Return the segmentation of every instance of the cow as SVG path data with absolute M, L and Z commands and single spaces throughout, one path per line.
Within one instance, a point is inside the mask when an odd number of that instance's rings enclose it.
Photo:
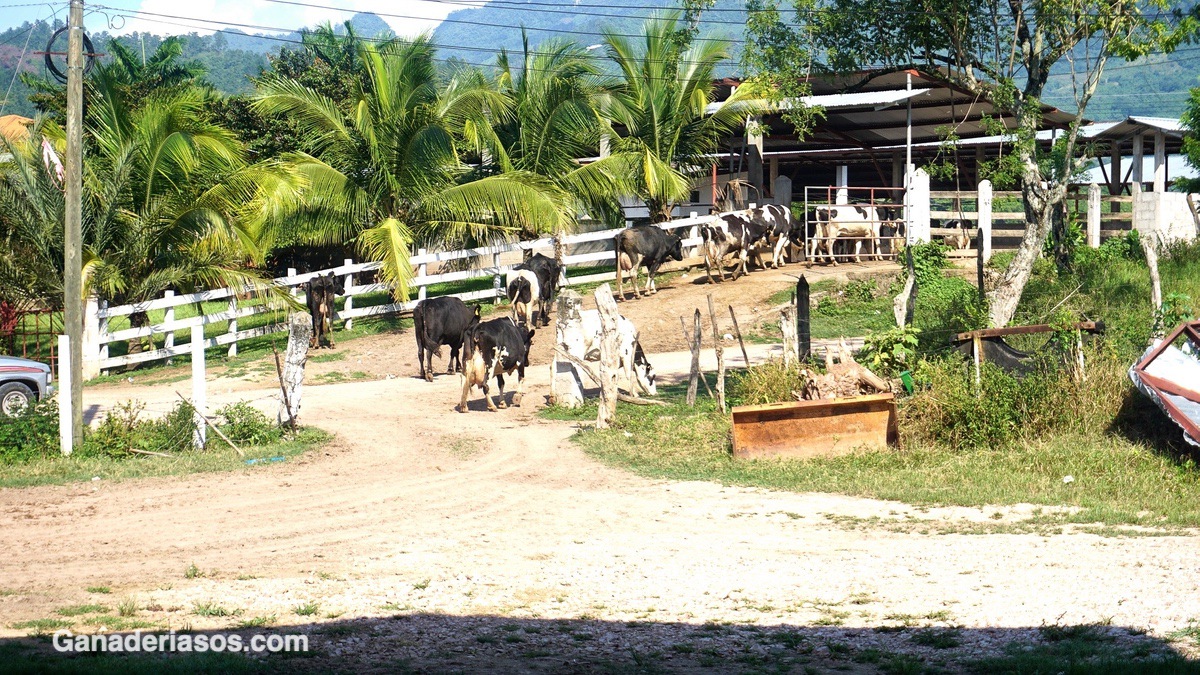
M 739 279 L 740 275 L 748 273 L 747 262 L 751 254 L 758 258 L 755 246 L 766 237 L 767 231 L 744 212 L 732 212 L 715 216 L 705 225 L 701 227 L 706 270 L 706 274 L 710 283 L 715 283 L 711 272 L 715 265 L 722 281 L 725 281 L 723 259 L 726 255 L 735 254 L 738 260 L 733 273 L 733 280 Z M 763 266 L 760 258 L 758 263 Z
M 824 248 L 827 255 L 834 265 L 838 264 L 834 251 L 834 244 L 837 239 L 845 237 L 854 239 L 854 254 L 855 262 L 861 262 L 861 250 L 864 239 L 869 243 L 869 256 L 878 259 L 882 258 L 879 245 L 881 226 L 887 215 L 884 209 L 868 205 L 830 205 L 816 207 L 814 213 L 817 224 L 817 237 L 811 240 L 810 260 L 816 260 L 819 249 Z
M 794 217 L 790 209 L 784 206 L 773 204 L 769 204 L 762 207 L 758 207 L 749 211 L 749 215 L 754 222 L 766 230 L 766 242 L 772 245 L 772 264 L 775 269 L 779 268 L 789 245 L 800 245 L 803 241 L 804 231 L 801 225 Z
M 644 265 L 647 269 L 646 295 L 656 293 L 655 276 L 660 266 L 670 258 L 682 262 L 682 239 L 677 235 L 668 233 L 654 225 L 639 225 L 619 231 L 614 239 L 615 252 L 617 265 L 617 301 L 625 300 L 622 285 L 625 271 L 631 271 L 635 297 L 642 297 L 637 287 L 637 269 Z
M 945 221 L 941 224 L 942 228 L 951 229 L 955 230 L 955 234 L 943 235 L 943 242 L 948 248 L 956 250 L 965 250 L 970 248 L 971 240 L 969 232 L 969 225 L 966 221 L 958 219 Z
M 447 369 L 447 375 L 463 371 L 459 352 L 463 342 L 463 333 L 473 322 L 479 319 L 479 307 L 470 308 L 458 298 L 446 296 L 427 299 L 419 302 L 413 311 L 414 329 L 418 351 L 418 361 L 420 365 L 420 377 L 429 382 L 433 381 L 432 359 L 435 354 L 440 358 L 442 345 L 450 346 L 450 353 Z
M 535 299 L 538 303 L 539 316 L 543 326 L 549 326 L 549 318 L 548 307 L 553 304 L 554 295 L 557 289 L 561 273 L 561 266 L 552 258 L 539 253 L 531 256 L 514 269 L 527 270 L 533 273 L 537 277 L 539 291 Z
M 310 348 L 320 348 L 322 341 L 326 342 L 330 348 L 334 348 L 333 325 L 335 310 L 335 297 L 343 294 L 343 290 L 335 283 L 335 274 L 331 272 L 326 275 L 318 275 L 301 285 L 306 295 L 306 304 L 312 318 L 313 332 L 310 341 Z
M 885 255 L 897 258 L 905 246 L 906 230 L 906 223 L 901 216 L 901 209 L 894 207 L 884 207 L 885 219 L 880 228 L 881 248 Z
M 523 381 L 534 332 L 523 325 L 519 325 L 510 318 L 501 318 L 481 323 L 474 320 L 464 333 L 463 348 L 462 394 L 457 410 L 466 414 L 468 394 L 474 385 L 482 388 L 488 409 L 492 411 L 498 410 L 489 394 L 488 381 L 494 376 L 499 386 L 499 408 L 506 408 L 504 375 L 510 374 L 515 370 L 518 376 L 518 386 L 513 398 L 513 406 L 520 407 Z
M 618 316 L 618 345 L 619 371 L 625 375 L 630 393 L 636 396 L 638 387 L 652 396 L 657 394 L 656 379 L 654 369 L 647 359 L 639 341 L 639 333 L 633 322 L 623 316 Z M 582 310 L 581 317 L 583 338 L 582 353 L 574 356 L 591 361 L 598 361 L 600 357 L 600 344 L 602 332 L 599 310 Z
M 540 285 L 537 275 L 531 270 L 518 268 L 514 268 L 506 275 L 506 282 L 507 296 L 511 304 L 513 318 L 516 322 L 527 325 L 532 323 L 534 307 L 534 301 L 538 300 L 541 294 Z

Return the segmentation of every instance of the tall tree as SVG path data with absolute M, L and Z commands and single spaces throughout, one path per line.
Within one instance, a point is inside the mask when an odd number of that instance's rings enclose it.
M 1134 59 L 1153 52 L 1169 52 L 1196 33 L 1196 19 L 1163 0 L 958 0 L 834 0 L 819 3 L 812 0 L 794 0 L 795 20 L 788 23 L 779 18 L 750 26 L 750 48 L 762 50 L 764 63 L 788 48 L 801 58 L 811 55 L 817 67 L 844 73 L 870 68 L 902 69 L 915 66 L 971 93 L 986 98 L 1013 120 L 1011 166 L 1025 201 L 1026 229 L 1014 260 L 988 295 L 990 324 L 1001 327 L 1011 321 L 1035 262 L 1055 224 L 1063 215 L 1063 201 L 1070 181 L 1087 159 L 1081 156 L 1078 128 L 1110 58 Z M 1072 82 L 1078 117 L 1048 153 L 1038 145 L 1036 135 L 1042 123 L 1040 103 L 1053 67 L 1064 63 Z M 777 0 L 754 0 L 754 9 L 778 10 Z
M 674 207 L 688 197 L 692 180 L 714 164 L 710 155 L 718 150 L 720 141 L 747 122 L 748 117 L 768 110 L 766 103 L 740 88 L 710 112 L 707 107 L 714 101 L 715 67 L 729 57 L 728 44 L 717 40 L 692 40 L 687 26 L 681 22 L 678 13 L 669 13 L 646 21 L 638 41 L 606 29 L 604 43 L 608 56 L 618 65 L 621 81 L 617 86 L 604 113 L 622 128 L 622 136 L 613 142 L 614 151 L 636 161 L 631 161 L 637 196 L 647 204 L 653 222 L 669 220 Z
M 550 41 L 531 51 L 527 39 L 519 59 L 514 60 L 504 51 L 497 60 L 498 90 L 512 101 L 509 114 L 494 125 L 499 146 L 490 156 L 497 169 L 522 171 L 545 177 L 575 199 L 579 209 L 615 227 L 624 223 L 619 197 L 632 193 L 627 177 L 631 165 L 628 157 L 617 154 L 582 165 L 577 159 L 597 154 L 604 138 L 616 137 L 611 127 L 601 113 L 613 84 L 611 79 L 602 76 L 594 60 L 579 46 L 571 42 Z
M 466 78 L 454 78 L 439 87 L 432 43 L 425 36 L 412 40 L 363 45 L 360 52 L 363 78 L 354 95 L 344 105 L 290 78 L 272 78 L 262 83 L 255 105 L 263 114 L 291 117 L 310 141 L 309 152 L 289 155 L 286 160 L 306 181 L 306 198 L 292 218 L 310 241 L 336 243 L 354 241 L 368 258 L 382 262 L 382 276 L 405 299 L 412 273 L 409 263 L 410 246 L 417 244 L 452 246 L 465 240 L 493 241 L 515 237 L 519 232 L 556 232 L 571 221 L 567 197 L 549 180 L 527 172 L 514 171 L 478 178 L 462 160 L 459 147 L 464 139 L 478 141 L 476 153 L 483 154 L 485 142 L 495 147 L 490 115 L 508 115 L 508 100 L 493 89 Z
M 1188 164 L 1200 172 L 1200 88 L 1192 88 L 1189 93 L 1189 97 L 1181 121 L 1187 130 L 1184 137 L 1183 146 L 1183 152 Z M 1179 188 L 1190 193 L 1200 192 L 1200 177 L 1190 179 L 1180 179 L 1177 183 Z

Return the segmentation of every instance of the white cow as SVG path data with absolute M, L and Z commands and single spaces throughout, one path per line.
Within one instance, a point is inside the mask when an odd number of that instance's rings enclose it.
M 639 333 L 633 322 L 620 315 L 618 322 L 618 343 L 619 369 L 625 375 L 630 393 L 636 395 L 639 387 L 650 395 L 657 395 L 654 369 L 646 358 L 639 341 Z M 602 328 L 598 310 L 584 310 L 580 313 L 583 338 L 582 346 L 571 349 L 572 356 L 590 361 L 599 361 Z M 578 348 L 583 353 L 575 353 Z
M 816 237 L 812 240 L 809 254 L 810 260 L 815 260 L 821 248 L 834 265 L 838 264 L 834 251 L 834 244 L 837 239 L 845 237 L 854 239 L 854 262 L 861 262 L 861 251 L 864 240 L 869 243 L 869 257 L 873 259 L 883 259 L 880 247 L 880 230 L 883 222 L 889 220 L 888 215 L 884 208 L 864 205 L 831 205 L 815 207 L 814 212 L 816 223 Z

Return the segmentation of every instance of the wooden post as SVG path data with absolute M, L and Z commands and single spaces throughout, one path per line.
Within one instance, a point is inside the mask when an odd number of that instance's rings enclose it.
M 601 382 L 601 397 L 598 408 L 596 429 L 607 429 L 615 420 L 617 396 L 617 376 L 619 369 L 619 332 L 618 323 L 619 317 L 616 303 L 609 285 L 605 283 L 598 287 L 594 293 L 601 324 L 600 359 L 599 371 Z
M 784 361 L 785 365 L 789 365 L 797 359 L 798 354 L 796 328 L 797 323 L 795 319 L 796 309 L 794 305 L 784 307 L 781 312 L 781 328 L 783 339 Z
M 64 242 L 63 255 L 64 331 L 69 337 L 69 362 L 71 370 L 68 386 L 62 385 L 62 398 L 70 398 L 72 447 L 80 447 L 83 441 L 83 326 L 84 319 L 82 265 L 83 136 L 84 116 L 83 103 L 83 86 L 85 63 L 83 52 L 84 24 L 84 0 L 70 0 L 69 9 L 66 133 L 64 228 Z
M 278 423 L 282 426 L 288 425 L 294 427 L 300 411 L 303 379 L 309 345 L 313 332 L 312 317 L 306 312 L 295 312 L 290 316 L 288 341 L 282 380 L 283 398 L 277 416 Z
M 423 262 L 418 265 L 416 277 L 419 280 L 427 275 L 427 263 Z M 422 282 L 418 287 L 418 300 L 425 300 L 427 295 L 427 286 Z M 417 252 L 419 257 L 427 255 L 427 249 L 423 248 L 419 248 Z
M 164 335 L 164 348 L 167 349 L 173 348 L 175 344 L 175 331 L 169 328 Z M 164 323 L 169 324 L 174 322 L 175 318 L 175 306 L 166 307 L 164 318 Z M 164 299 L 174 297 L 175 293 L 172 289 L 164 291 Z M 106 345 L 101 356 L 107 359 L 107 347 Z M 168 357 L 167 364 L 173 366 L 173 359 Z
M 289 284 L 296 276 L 298 271 L 294 268 L 287 268 L 287 277 Z M 295 285 L 291 285 L 291 294 L 293 298 L 298 297 L 299 291 L 299 287 Z
M 343 312 L 346 313 L 353 309 L 353 298 L 351 293 L 354 283 L 354 275 L 349 272 L 345 275 L 343 291 L 344 299 Z M 344 330 L 351 331 L 353 326 L 353 318 L 346 318 L 344 321 Z M 353 259 L 344 259 L 344 265 L 348 267 L 353 264 Z
M 230 314 L 228 333 L 232 340 L 229 346 L 227 356 L 232 358 L 237 356 L 237 345 L 236 336 L 238 324 L 236 316 L 238 308 L 236 293 L 229 298 L 228 310 Z
M 797 353 L 801 361 L 808 359 L 811 354 L 810 288 L 805 276 L 801 275 L 796 284 L 795 301 L 796 309 L 796 323 Z
M 737 337 L 744 361 L 746 367 L 749 368 L 750 364 L 747 352 L 737 319 L 732 305 L 728 306 L 736 337 Z
M 1165 134 L 1160 131 L 1156 131 L 1153 136 L 1154 144 L 1154 164 L 1153 191 L 1157 193 L 1166 192 L 1167 186 L 1167 161 L 1165 147 Z
M 583 338 L 580 313 L 582 305 L 582 297 L 572 289 L 565 289 L 559 293 L 556 322 L 556 346 L 571 354 L 583 354 Z M 578 368 L 574 364 L 558 358 L 559 349 L 553 350 L 551 369 L 551 404 L 571 408 L 579 407 L 583 402 L 583 385 Z
M 982 349 L 981 338 L 977 335 L 973 337 L 972 346 L 976 391 L 977 395 L 981 395 L 981 361 L 982 357 L 981 353 Z
M 60 452 L 65 456 L 69 456 L 73 449 L 73 442 L 71 422 L 72 418 L 72 400 L 70 396 L 59 396 L 59 405 Z M 58 384 L 60 391 L 70 392 L 71 376 L 70 358 L 71 354 L 68 335 L 58 335 Z
M 990 261 L 992 253 L 992 224 L 993 202 L 993 187 L 990 181 L 986 180 L 980 182 L 978 186 L 978 218 L 977 222 L 978 228 L 979 247 L 984 264 Z
M 1094 248 L 1099 248 L 1101 241 L 1101 189 L 1099 185 L 1093 182 L 1089 186 L 1087 200 L 1087 218 L 1086 223 L 1087 233 L 1087 246 Z
M 1131 178 L 1130 193 L 1135 196 L 1142 191 L 1144 156 L 1144 134 L 1138 133 L 1133 136 L 1133 163 L 1131 167 Z
M 694 336 L 689 342 L 692 357 L 689 375 L 689 383 L 686 402 L 690 406 L 694 406 L 697 392 L 700 375 L 700 358 L 699 341 L 701 333 L 700 316 L 698 308 L 695 313 L 695 321 Z M 687 333 L 685 324 L 685 335 Z
M 205 361 L 205 348 L 204 327 L 200 325 L 192 326 L 191 333 L 192 377 L 192 401 L 194 423 L 193 444 L 196 449 L 204 449 L 206 442 L 206 436 L 207 426 L 203 417 L 206 406 Z
M 504 297 L 504 290 L 502 287 L 502 279 L 500 271 L 500 253 L 495 251 L 492 255 L 492 265 L 494 272 L 493 285 L 494 295 L 497 300 Z
M 711 325 L 712 323 L 712 327 L 718 371 L 717 388 L 717 401 L 722 413 L 726 412 L 725 393 L 725 367 L 723 355 L 723 348 L 713 301 L 711 292 L 707 296 Z

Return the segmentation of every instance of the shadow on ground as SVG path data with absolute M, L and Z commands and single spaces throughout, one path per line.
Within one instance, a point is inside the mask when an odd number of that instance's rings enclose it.
M 0 673 L 142 673 L 191 672 L 236 673 L 279 672 L 556 673 L 795 673 L 838 672 L 904 674 L 949 672 L 1046 674 L 1079 673 L 1200 673 L 1200 663 L 1182 652 L 1195 647 L 1194 636 L 1172 644 L 1150 636 L 1136 628 L 1108 625 L 1054 625 L 1034 627 L 968 629 L 942 625 L 925 617 L 888 617 L 887 625 L 874 628 L 716 623 L 617 622 L 586 619 L 563 620 L 401 613 L 388 617 L 296 625 L 175 633 L 177 645 L 185 634 L 195 642 L 236 634 L 247 645 L 255 635 L 304 635 L 308 650 L 294 653 L 210 653 L 137 654 L 56 652 L 53 633 L 0 641 Z M 129 639 L 129 632 L 105 634 L 102 640 Z

